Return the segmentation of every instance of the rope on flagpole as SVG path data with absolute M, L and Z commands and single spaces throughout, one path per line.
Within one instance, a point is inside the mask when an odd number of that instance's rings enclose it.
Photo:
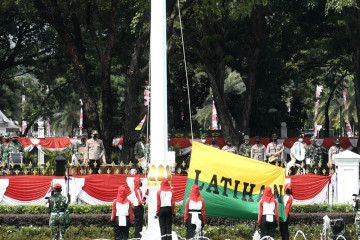
M 184 44 L 183 31 L 182 22 L 181 18 L 180 5 L 179 0 L 177 0 L 178 5 L 179 19 L 181 35 L 182 42 L 182 46 L 184 62 L 185 73 L 187 85 L 188 104 L 189 106 L 189 116 L 191 133 L 192 141 L 194 140 L 192 122 L 191 105 L 190 95 L 189 86 L 188 74 L 187 67 L 186 57 Z

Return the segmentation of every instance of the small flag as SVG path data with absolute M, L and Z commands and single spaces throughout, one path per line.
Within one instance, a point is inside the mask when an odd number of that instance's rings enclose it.
M 144 123 L 146 119 L 146 114 L 141 121 L 137 126 L 135 129 L 136 130 L 141 130 L 143 127 Z
M 217 119 L 217 113 L 214 101 L 213 100 L 212 113 L 212 130 L 218 130 Z

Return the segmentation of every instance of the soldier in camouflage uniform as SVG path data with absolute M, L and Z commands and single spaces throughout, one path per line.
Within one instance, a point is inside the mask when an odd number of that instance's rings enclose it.
M 3 136 L 4 135 L 0 134 L 0 164 L 2 160 L 3 151 L 4 149 L 3 150 L 4 147 Z
M 5 136 L 4 139 L 5 141 L 2 146 L 2 162 L 5 162 L 6 164 L 7 157 L 5 151 L 4 151 L 6 147 L 9 143 L 10 138 L 8 137 L 10 136 Z
M 234 146 L 232 145 L 232 141 L 230 137 L 227 137 L 225 142 L 226 144 L 227 145 L 223 146 L 222 150 L 232 153 L 237 154 L 238 152 L 236 146 Z
M 141 134 L 140 136 L 140 140 L 135 144 L 134 151 L 135 160 L 136 159 L 138 161 L 136 162 L 141 164 L 140 168 L 139 166 L 138 169 L 137 173 L 141 173 L 140 170 L 143 169 L 147 170 L 147 161 L 149 158 L 150 151 L 149 148 L 150 146 L 147 142 L 146 144 L 145 135 Z M 134 167 L 136 168 L 136 164 Z
M 264 161 L 266 160 L 266 156 L 265 151 L 266 149 L 264 145 L 260 143 L 260 137 L 258 136 L 255 137 L 255 142 L 256 144 L 252 146 L 251 151 L 251 158 L 254 159 L 265 162 Z
M 62 188 L 60 184 L 59 183 L 55 184 L 54 189 L 53 188 L 54 194 L 48 199 L 47 208 L 47 212 L 51 214 L 50 217 L 50 221 L 51 231 L 53 236 L 53 240 L 63 240 L 65 235 L 66 226 L 68 225 L 69 221 L 69 214 L 67 210 L 68 204 L 68 199 L 65 197 L 61 195 Z
M 24 153 L 24 148 L 22 144 L 18 142 L 18 137 L 17 135 L 13 135 L 12 138 L 12 142 L 10 142 L 6 145 L 4 149 L 3 154 L 4 161 L 8 164 L 9 164 L 9 161 L 10 153 Z
M 250 158 L 251 151 L 252 145 L 253 144 L 249 143 L 249 137 L 250 136 L 246 135 L 244 137 L 244 143 L 241 144 L 239 148 L 239 155 L 240 155 Z
M 355 224 L 357 239 L 360 240 L 360 195 L 355 194 L 354 193 L 352 197 L 353 199 L 353 211 L 356 213 L 355 218 Z
M 72 165 L 76 165 L 77 162 L 82 163 L 84 160 L 84 156 L 81 156 L 78 151 L 80 147 L 86 147 L 86 141 L 85 143 L 86 137 L 84 134 L 77 137 L 80 138 L 80 142 L 78 141 L 74 144 L 71 146 L 72 158 Z
M 311 145 L 306 148 L 305 159 L 306 159 L 307 167 L 308 171 L 309 169 L 309 173 L 314 173 L 321 174 L 319 164 L 320 162 L 322 165 L 323 160 L 322 156 L 322 152 L 320 146 L 317 145 L 317 141 L 316 136 L 312 136 L 310 140 L 311 140 Z

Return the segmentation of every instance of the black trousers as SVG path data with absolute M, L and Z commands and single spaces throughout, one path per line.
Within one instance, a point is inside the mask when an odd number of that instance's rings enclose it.
M 280 225 L 280 232 L 281 234 L 282 240 L 289 240 L 289 234 L 288 225 L 288 221 L 290 216 L 289 216 L 286 221 L 287 222 L 280 222 L 279 227 Z
M 189 215 L 186 225 L 187 230 L 186 235 L 186 239 L 190 239 L 195 237 L 196 231 L 196 226 L 195 224 L 191 224 L 192 215 L 190 212 Z M 202 231 L 203 225 L 203 221 L 201 213 L 199 213 L 198 216 L 202 223 L 201 231 Z
M 129 238 L 129 234 L 130 222 L 128 215 L 126 218 L 126 226 L 119 226 L 119 222 L 118 217 L 115 218 L 114 225 L 114 230 L 115 240 L 127 240 Z
M 161 236 L 166 235 L 168 235 L 161 238 L 163 240 L 172 240 L 172 235 L 171 237 L 172 229 L 172 211 L 171 207 L 161 207 L 159 211 L 159 224 L 160 226 Z
M 267 216 L 263 215 L 261 221 L 261 225 L 260 230 L 261 228 L 261 238 L 265 236 L 269 236 L 273 238 L 275 237 L 275 230 L 277 226 L 275 218 L 275 215 L 273 222 L 268 222 L 266 221 L 266 217 Z
M 135 238 L 141 238 L 141 236 L 140 232 L 142 232 L 142 230 L 144 219 L 144 208 L 141 204 L 141 206 L 136 206 L 133 208 L 134 216 L 134 222 L 135 234 Z
M 90 163 L 89 165 L 90 169 L 92 169 L 93 173 L 91 174 L 98 174 L 98 170 L 100 169 L 100 159 L 94 160 L 96 159 L 90 159 Z M 94 165 L 95 161 L 97 165 L 96 164 L 96 168 Z

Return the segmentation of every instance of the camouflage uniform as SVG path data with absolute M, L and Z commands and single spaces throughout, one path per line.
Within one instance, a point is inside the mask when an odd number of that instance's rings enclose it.
M 360 196 L 355 194 L 352 196 L 355 198 L 354 201 L 353 209 L 356 214 L 355 217 L 355 224 L 357 239 L 360 240 L 360 208 L 359 210 L 360 206 Z
M 71 146 L 71 151 L 73 156 L 75 157 L 76 161 L 80 161 L 82 157 L 83 161 L 85 156 L 80 156 L 78 152 L 78 149 L 81 147 L 86 147 L 86 143 L 82 143 L 82 142 L 80 143 L 75 143 L 75 144 Z M 76 164 L 75 162 L 74 164 Z
M 4 137 L 0 136 L 0 163 L 2 161 L 2 157 L 5 144 L 2 140 L 3 138 Z
M 150 150 L 150 144 L 149 144 L 144 141 L 140 141 L 136 143 L 134 149 L 134 154 L 135 158 L 137 161 L 136 165 L 133 167 L 137 168 L 137 172 L 140 173 L 141 173 L 141 169 L 146 169 L 147 167 L 147 160 L 149 160 Z M 173 147 L 170 145 L 168 145 L 168 151 L 170 151 L 169 148 L 169 146 Z M 138 166 L 139 161 L 141 166 Z
M 248 157 L 250 158 L 251 151 L 252 145 L 252 144 L 248 142 L 249 143 L 244 142 L 246 143 L 241 144 L 239 148 L 239 155 L 246 156 L 244 157 Z
M 47 208 L 47 212 L 51 214 L 50 217 L 50 221 L 49 223 L 51 227 L 51 231 L 53 236 L 53 240 L 63 240 L 65 235 L 66 226 L 69 222 L 69 212 L 67 211 L 68 203 L 66 197 L 62 196 L 61 193 L 61 185 L 60 187 L 60 191 L 57 191 L 56 187 L 57 183 L 55 186 L 55 192 L 53 196 L 52 196 L 48 199 Z
M 319 163 L 322 163 L 323 161 L 321 148 L 317 145 L 316 144 L 312 144 L 306 148 L 305 158 L 308 159 L 310 159 L 310 167 L 312 164 L 312 167 L 310 169 L 311 173 L 315 173 L 315 169 L 317 170 L 317 174 L 321 174 L 321 172 L 319 170 Z
M 9 160 L 10 153 L 17 153 L 24 152 L 24 148 L 22 144 L 18 142 L 17 143 L 11 142 L 5 146 L 3 153 L 3 159 L 7 164 Z

